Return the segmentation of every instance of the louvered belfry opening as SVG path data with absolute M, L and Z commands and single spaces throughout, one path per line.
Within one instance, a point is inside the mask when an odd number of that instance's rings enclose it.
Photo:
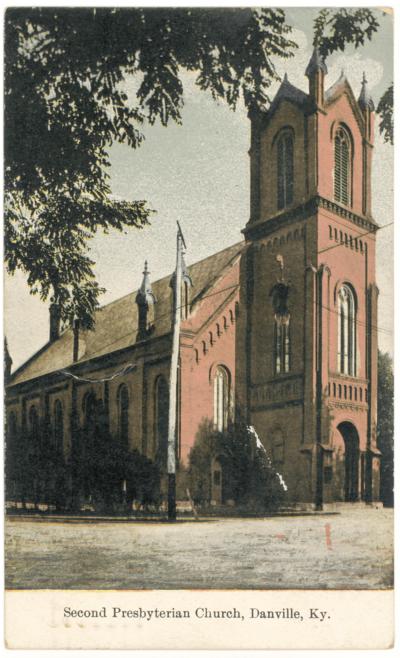
M 291 134 L 286 132 L 278 139 L 277 150 L 278 188 L 278 209 L 282 209 L 289 205 L 293 202 L 293 139 Z
M 349 205 L 350 201 L 350 143 L 349 138 L 346 132 L 343 128 L 339 128 L 336 133 L 335 138 L 335 163 L 334 186 L 334 196 L 335 200 L 345 205 Z

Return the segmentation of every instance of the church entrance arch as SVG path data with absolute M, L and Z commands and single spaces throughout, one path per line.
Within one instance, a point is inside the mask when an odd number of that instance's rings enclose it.
M 354 425 L 349 422 L 343 422 L 337 427 L 342 436 L 345 447 L 345 467 L 344 490 L 344 500 L 348 502 L 354 502 L 358 500 L 359 496 L 359 438 L 358 433 Z

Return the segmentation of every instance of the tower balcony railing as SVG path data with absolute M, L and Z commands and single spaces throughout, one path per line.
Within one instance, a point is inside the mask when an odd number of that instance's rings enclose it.
M 330 374 L 328 384 L 328 397 L 333 400 L 354 403 L 360 405 L 368 405 L 368 380 L 338 373 L 336 374 Z

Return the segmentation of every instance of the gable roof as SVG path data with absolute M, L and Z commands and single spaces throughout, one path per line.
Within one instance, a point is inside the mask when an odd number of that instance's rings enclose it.
M 95 315 L 95 330 L 87 332 L 80 332 L 80 349 L 77 364 L 135 345 L 138 327 L 138 309 L 136 301 L 137 290 L 100 308 Z M 55 341 L 44 346 L 12 374 L 7 385 L 12 386 L 72 366 L 73 332 L 69 327 Z M 191 299 L 195 301 L 202 299 L 206 292 L 241 252 L 244 246 L 244 240 L 187 267 L 193 283 Z M 150 338 L 164 335 L 171 330 L 172 292 L 170 284 L 172 274 L 152 283 L 152 290 L 157 301 L 154 307 L 154 321 L 155 329 Z
M 349 102 L 355 116 L 357 122 L 361 130 L 364 128 L 364 118 L 362 112 L 353 92 L 352 88 L 343 71 L 341 75 L 331 87 L 326 90 L 325 95 L 325 101 L 326 105 L 329 105 L 337 100 L 343 94 L 347 95 Z
M 309 95 L 289 82 L 287 75 L 285 74 L 284 78 L 270 106 L 264 116 L 266 120 L 270 119 L 277 109 L 280 103 L 284 100 L 291 102 L 302 109 L 306 109 L 310 104 L 310 99 Z

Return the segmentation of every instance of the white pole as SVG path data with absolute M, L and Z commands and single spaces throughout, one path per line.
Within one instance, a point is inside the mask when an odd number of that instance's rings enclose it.
M 176 405 L 178 368 L 179 356 L 180 328 L 181 298 L 182 268 L 182 235 L 178 224 L 177 243 L 176 266 L 173 293 L 173 328 L 171 360 L 170 375 L 169 398 L 168 446 L 167 459 L 168 484 L 168 518 L 173 520 L 176 519 Z

